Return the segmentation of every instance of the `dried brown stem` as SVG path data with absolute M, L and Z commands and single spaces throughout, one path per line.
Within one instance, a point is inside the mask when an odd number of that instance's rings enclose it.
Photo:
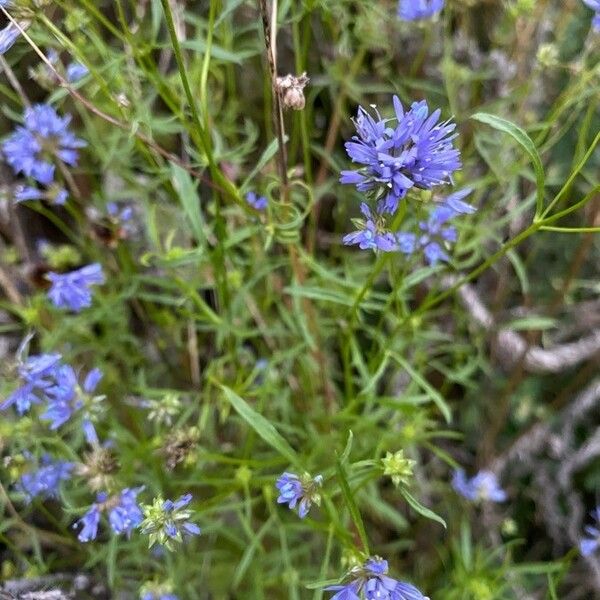
M 265 51 L 269 67 L 273 100 L 274 121 L 278 143 L 278 165 L 283 191 L 283 197 L 287 202 L 289 199 L 288 181 L 287 174 L 287 150 L 285 144 L 285 130 L 281 98 L 278 90 L 277 81 L 276 29 L 277 0 L 273 0 L 272 9 L 272 14 L 270 17 L 267 5 L 267 0 L 258 0 L 261 16 L 263 28 L 265 45 Z

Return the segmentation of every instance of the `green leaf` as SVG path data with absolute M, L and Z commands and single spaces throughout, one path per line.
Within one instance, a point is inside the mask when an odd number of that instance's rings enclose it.
M 274 139 L 263 152 L 253 169 L 245 179 L 240 188 L 240 194 L 245 194 L 248 190 L 250 184 L 254 178 L 275 155 L 278 150 L 278 140 Z
M 346 463 L 350 455 L 351 450 L 353 441 L 353 433 L 351 429 L 350 431 L 349 429 L 347 442 L 344 450 L 342 454 L 339 459 L 342 464 Z
M 306 584 L 304 587 L 308 589 L 315 589 L 322 588 L 338 584 L 340 580 L 338 577 L 334 579 L 324 579 Z
M 447 423 L 451 423 L 451 412 L 449 407 L 445 400 L 438 391 L 434 388 L 398 354 L 394 353 L 389 353 L 411 377 L 430 397 L 442 413 Z
M 471 118 L 478 121 L 489 125 L 495 129 L 511 136 L 525 151 L 532 161 L 534 168 L 536 180 L 536 217 L 543 212 L 544 198 L 545 176 L 542 162 L 534 143 L 528 135 L 522 128 L 507 120 L 497 116 L 487 113 L 480 112 L 471 116 Z
M 429 519 L 435 521 L 439 523 L 445 528 L 447 528 L 445 521 L 438 515 L 423 505 L 413 496 L 404 488 L 400 487 L 399 490 L 402 495 L 408 503 L 416 512 Z
M 236 52 L 228 50 L 220 46 L 214 44 L 210 44 L 210 56 L 215 59 L 228 63 L 232 63 L 242 65 L 244 61 L 253 56 L 254 56 L 260 53 L 257 49 L 248 49 L 240 50 Z M 183 40 L 181 43 L 181 47 L 197 52 L 203 55 L 206 53 L 207 47 L 207 42 L 203 40 Z
M 202 229 L 202 217 L 200 209 L 200 202 L 195 185 L 189 173 L 181 167 L 173 163 L 170 163 L 172 183 L 177 193 L 187 217 L 197 242 L 204 243 L 204 233 Z
M 251 541 L 246 548 L 242 557 L 235 570 L 235 574 L 233 579 L 232 586 L 234 589 L 238 588 L 245 576 L 246 572 L 250 566 L 257 550 L 261 549 L 261 543 L 262 539 L 275 522 L 275 518 L 273 514 L 264 524 L 257 533 L 253 536 Z
M 357 530 L 362 543 L 364 552 L 368 555 L 370 555 L 368 540 L 362 519 L 347 479 L 344 467 L 339 457 L 336 459 L 337 474 L 340 485 L 341 492 Z
M 354 305 L 354 299 L 334 290 L 321 288 L 314 286 L 305 286 L 294 285 L 285 287 L 283 292 L 295 297 L 310 298 L 310 299 L 339 304 L 350 307 Z M 368 300 L 361 301 L 361 307 L 367 310 L 380 311 L 382 307 L 381 304 Z
M 301 463 L 295 451 L 268 420 L 249 406 L 245 400 L 244 400 L 232 390 L 226 386 L 219 384 L 224 393 L 227 400 L 236 411 L 256 432 L 263 440 L 276 450 L 292 464 L 302 472 L 304 471 Z

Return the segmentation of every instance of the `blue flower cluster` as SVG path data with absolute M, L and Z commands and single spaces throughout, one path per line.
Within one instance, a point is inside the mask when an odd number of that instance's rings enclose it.
M 363 597 L 367 600 L 429 600 L 416 587 L 408 583 L 400 581 L 388 576 L 388 562 L 380 557 L 371 557 L 362 565 L 351 570 L 347 576 L 350 580 L 347 584 L 330 586 L 324 589 L 337 592 L 330 600 L 359 600 Z
M 140 525 L 143 519 L 143 513 L 137 502 L 137 496 L 143 489 L 143 487 L 132 489 L 124 489 L 121 493 L 111 497 L 103 492 L 98 494 L 96 501 L 80 520 L 74 524 L 74 528 L 82 527 L 77 538 L 82 542 L 89 542 L 97 537 L 101 514 L 104 511 L 108 512 L 108 518 L 110 526 L 117 535 L 125 534 L 128 538 L 132 531 Z
M 34 470 L 24 473 L 17 484 L 16 489 L 24 494 L 27 502 L 31 502 L 35 497 L 48 498 L 54 498 L 58 497 L 60 483 L 71 478 L 74 463 L 59 460 L 55 461 L 51 459 L 48 455 L 44 455 L 41 459 L 39 468 Z
M 596 526 L 589 525 L 585 527 L 585 532 L 588 535 L 580 540 L 579 547 L 581 554 L 586 557 L 589 556 L 595 552 L 600 548 L 600 505 L 590 514 L 596 522 Z
M 21 173 L 44 186 L 51 186 L 55 180 L 56 161 L 59 160 L 70 166 L 77 166 L 79 154 L 78 150 L 87 144 L 78 138 L 68 129 L 72 116 L 59 117 L 54 108 L 46 104 L 38 104 L 26 109 L 22 126 L 18 126 L 14 132 L 1 146 L 7 162 L 16 174 Z M 35 188 L 28 186 L 22 189 L 16 200 L 20 201 L 45 197 L 43 193 L 35 194 Z M 61 189 L 53 193 L 56 203 L 64 203 L 67 193 Z
M 39 417 L 48 422 L 51 430 L 57 430 L 70 420 L 77 413 L 81 415 L 80 426 L 86 441 L 95 450 L 88 457 L 91 463 L 81 464 L 54 459 L 44 454 L 37 465 L 22 474 L 16 484 L 16 490 L 24 495 L 26 501 L 30 502 L 35 498 L 58 498 L 60 484 L 76 475 L 96 477 L 103 466 L 94 468 L 95 457 L 106 456 L 93 423 L 97 416 L 99 403 L 105 397 L 93 395 L 102 378 L 102 372 L 97 367 L 89 371 L 81 384 L 74 368 L 62 361 L 62 357 L 59 353 L 32 355 L 21 361 L 20 356 L 24 350 L 24 343 L 19 352 L 19 363 L 17 367 L 20 386 L 0 404 L 0 410 L 6 410 L 13 405 L 21 416 L 31 409 L 33 405 L 46 404 Z M 129 537 L 133 531 L 144 524 L 144 533 L 155 533 L 160 530 L 157 538 L 169 549 L 171 540 L 181 541 L 183 535 L 192 536 L 201 534 L 200 528 L 189 520 L 192 514 L 188 507 L 192 499 L 191 494 L 185 494 L 175 501 L 156 499 L 146 515 L 136 499 L 144 487 L 122 489 L 119 493 L 112 493 L 114 486 L 112 478 L 97 479 L 109 484 L 98 488 L 111 489 L 110 493 L 103 491 L 97 494 L 95 501 L 73 527 L 79 529 L 78 538 L 81 542 L 89 542 L 97 538 L 102 515 L 106 514 L 109 526 L 115 534 Z M 33 456 L 27 451 L 24 456 L 33 463 Z
M 262 211 L 266 209 L 268 205 L 268 201 L 266 197 L 258 195 L 253 191 L 246 193 L 245 198 L 248 204 L 254 208 L 255 210 Z
M 162 507 L 163 511 L 168 517 L 164 529 L 168 536 L 174 539 L 181 535 L 182 532 L 189 535 L 198 535 L 202 532 L 197 525 L 189 521 L 189 516 L 185 510 L 185 517 L 182 510 L 189 505 L 192 499 L 192 495 L 188 493 L 182 496 L 177 501 L 167 500 L 164 501 Z
M 152 505 L 143 506 L 144 519 L 141 525 L 142 532 L 149 535 L 149 542 L 150 546 L 157 543 L 171 550 L 173 541 L 181 542 L 185 536 L 195 536 L 201 534 L 201 528 L 190 520 L 192 513 L 188 508 L 193 496 L 189 493 L 182 496 L 176 501 L 155 498 Z
M 15 406 L 18 414 L 23 415 L 30 409 L 33 404 L 38 404 L 47 398 L 44 391 L 53 384 L 53 377 L 59 362 L 62 358 L 60 354 L 43 354 L 29 357 L 18 365 L 18 373 L 21 385 L 18 389 L 11 394 L 0 405 L 0 410 L 5 410 L 11 406 Z
M 482 470 L 469 480 L 463 470 L 456 470 L 453 476 L 452 485 L 455 491 L 470 501 L 477 502 L 488 501 L 497 503 L 504 502 L 507 498 L 507 494 L 501 487 L 495 474 L 492 471 Z
M 312 479 L 307 473 L 301 478 L 294 474 L 285 472 L 279 477 L 275 485 L 280 494 L 277 500 L 278 503 L 287 504 L 290 509 L 294 509 L 298 504 L 298 514 L 300 518 L 304 518 L 308 513 L 312 504 L 313 503 L 320 505 L 320 496 L 318 491 L 322 484 L 323 478 L 320 474 Z
M 592 21 L 592 26 L 595 32 L 600 32 L 600 0 L 582 0 L 586 5 L 595 12 L 594 17 Z
M 54 374 L 54 384 L 45 390 L 48 401 L 47 410 L 41 415 L 42 419 L 50 421 L 50 429 L 54 431 L 70 420 L 73 414 L 85 407 L 87 398 L 91 398 L 103 375 L 101 371 L 97 368 L 92 369 L 86 376 L 81 387 L 79 386 L 76 373 L 71 366 L 66 364 L 58 367 Z M 84 416 L 82 427 L 88 443 L 97 443 L 97 437 L 88 414 Z
M 457 231 L 447 222 L 462 214 L 472 214 L 476 209 L 462 201 L 472 190 L 464 189 L 437 203 L 427 218 L 418 223 L 419 233 L 389 230 L 388 221 L 394 219 L 400 203 L 411 189 L 427 190 L 452 182 L 452 173 L 461 168 L 460 153 L 453 143 L 456 137 L 455 124 L 448 121 L 440 122 L 441 110 L 431 112 L 425 101 L 413 103 L 409 110 L 405 111 L 398 97 L 394 96 L 395 119 L 384 119 L 375 109 L 375 117 L 360 107 L 355 122 L 357 133 L 345 146 L 349 157 L 361 166 L 354 170 L 341 171 L 340 183 L 356 185 L 357 190 L 365 194 L 372 204 L 360 203 L 364 219 L 355 219 L 356 231 L 343 237 L 343 242 L 348 245 L 357 245 L 362 249 L 367 249 L 408 254 L 422 253 L 427 262 L 432 265 L 441 260 L 448 261 L 449 257 L 444 248 L 457 240 Z
M 43 354 L 29 357 L 17 367 L 21 385 L 0 404 L 0 410 L 6 410 L 13 405 L 21 416 L 35 404 L 46 403 L 46 409 L 41 415 L 42 419 L 49 421 L 51 430 L 56 430 L 70 420 L 74 413 L 79 411 L 83 412 L 82 429 L 88 442 L 97 443 L 97 436 L 91 418 L 95 403 L 103 398 L 92 396 L 102 376 L 100 369 L 92 369 L 85 378 L 82 386 L 80 386 L 74 368 L 62 362 L 61 354 Z
M 401 20 L 412 21 L 431 18 L 442 10 L 446 0 L 399 0 L 398 7 L 398 15 Z
M 105 279 L 101 265 L 97 263 L 93 263 L 71 272 L 61 274 L 54 272 L 47 273 L 47 277 L 52 284 L 48 292 L 48 297 L 57 308 L 65 308 L 75 312 L 79 312 L 83 309 L 91 306 L 92 302 L 91 286 L 104 283 Z

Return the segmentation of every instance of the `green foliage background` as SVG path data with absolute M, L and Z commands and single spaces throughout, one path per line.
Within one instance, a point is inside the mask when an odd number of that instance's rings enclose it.
M 576 0 L 449 0 L 440 20 L 418 24 L 397 21 L 395 2 L 354 0 L 280 0 L 278 10 L 278 72 L 309 73 L 305 110 L 285 112 L 290 202 L 283 199 L 262 24 L 257 4 L 246 0 L 60 0 L 21 7 L 32 21 L 27 34 L 2 60 L 0 133 L 9 134 L 27 102 L 48 101 L 74 116 L 74 128 L 89 144 L 73 174 L 72 201 L 66 210 L 39 204 L 15 207 L 11 201 L 12 175 L 2 168 L 2 334 L 6 342 L 2 391 L 7 395 L 14 386 L 10 368 L 18 342 L 31 330 L 38 351 L 61 351 L 70 364 L 104 370 L 105 412 L 98 431 L 115 442 L 121 486 L 145 485 L 145 496 L 175 497 L 191 490 L 202 536 L 163 556 L 153 554 L 139 533 L 128 541 L 105 534 L 96 542 L 81 546 L 70 526 L 94 499 L 82 478 L 66 485 L 60 502 L 25 504 L 12 490 L 26 450 L 83 461 L 86 447 L 77 427 L 54 436 L 36 419 L 2 416 L 2 569 L 7 578 L 70 571 L 96 574 L 120 593 L 136 593 L 143 582 L 170 580 L 180 598 L 323 598 L 320 581 L 337 581 L 363 550 L 388 558 L 394 575 L 414 583 L 433 599 L 589 598 L 599 590 L 593 567 L 573 550 L 600 485 L 599 451 L 581 463 L 550 509 L 543 503 L 567 454 L 523 453 L 517 473 L 501 461 L 539 425 L 560 440 L 564 415 L 596 375 L 597 353 L 547 372 L 528 367 L 524 354 L 507 357 L 497 331 L 514 330 L 529 346 L 550 348 L 585 337 L 598 327 L 598 115 L 598 36 L 590 32 L 591 12 Z M 472 186 L 478 213 L 462 222 L 451 266 L 428 268 L 399 256 L 356 251 L 340 244 L 358 210 L 360 195 L 338 183 L 339 170 L 349 164 L 342 143 L 352 135 L 356 106 L 374 104 L 389 116 L 393 92 L 406 103 L 423 98 L 457 121 L 464 166 L 455 183 Z M 109 276 L 87 311 L 68 317 L 50 307 L 34 275 L 48 268 L 68 268 L 99 260 Z M 324 474 L 323 502 L 305 521 L 276 504 L 275 478 L 288 469 Z M 511 500 L 500 506 L 468 507 L 449 486 L 451 471 L 461 464 L 469 471 L 496 466 Z M 139 229 L 127 239 L 108 243 L 98 232 L 97 217 L 110 201 L 132 202 Z M 74 86 L 59 85 L 40 58 L 50 47 L 87 65 L 91 75 Z M 379 459 L 400 449 L 416 463 L 409 484 L 397 489 L 384 473 Z M 469 283 L 495 319 L 486 331 L 457 289 Z M 164 449 L 178 434 L 190 443 L 186 459 L 173 470 L 166 469 Z M 573 454 L 590 441 L 599 426 L 597 409 L 574 430 Z M 172 425 L 149 420 L 140 400 L 174 405 Z M 269 196 L 269 211 L 258 215 L 243 199 L 249 189 Z M 43 255 L 36 243 L 48 239 L 53 248 Z

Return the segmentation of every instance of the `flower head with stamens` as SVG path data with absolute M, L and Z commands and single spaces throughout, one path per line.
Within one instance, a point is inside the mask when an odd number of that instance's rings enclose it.
M 453 146 L 455 124 L 448 121 L 440 122 L 440 109 L 431 112 L 426 101 L 414 102 L 406 113 L 398 97 L 393 96 L 395 119 L 383 119 L 376 110 L 374 117 L 360 107 L 355 123 L 357 134 L 345 146 L 349 157 L 361 166 L 356 170 L 341 171 L 341 183 L 355 185 L 358 191 L 369 193 L 377 200 L 379 212 L 395 213 L 401 200 L 412 187 L 427 189 L 450 182 L 452 174 L 461 167 L 460 152 Z M 393 120 L 397 123 L 391 126 Z
M 59 117 L 54 108 L 46 104 L 38 104 L 26 109 L 23 126 L 18 126 L 15 131 L 2 145 L 3 152 L 8 163 L 16 173 L 22 173 L 44 185 L 50 185 L 54 180 L 56 159 L 70 166 L 77 164 L 79 154 L 78 150 L 87 144 L 83 141 L 76 138 L 69 128 L 71 116 Z
M 356 219 L 354 222 L 358 230 L 344 236 L 343 241 L 344 245 L 358 245 L 360 249 L 365 249 L 380 250 L 386 252 L 397 250 L 397 242 L 392 233 L 386 230 L 385 218 L 381 215 L 372 212 L 366 203 L 361 203 L 361 211 L 366 218 L 363 220 Z
M 292 473 L 284 472 L 278 479 L 275 485 L 279 492 L 279 496 L 276 501 L 281 504 L 288 504 L 289 509 L 294 509 L 298 505 L 298 514 L 300 518 L 304 518 L 308 513 L 312 503 L 319 506 L 321 501 L 321 497 L 319 493 L 324 478 L 320 475 L 313 478 L 307 473 L 300 477 Z
M 170 550 L 174 549 L 173 541 L 182 542 L 185 536 L 195 536 L 201 534 L 201 529 L 191 521 L 192 511 L 187 508 L 193 497 L 189 493 L 182 496 L 177 501 L 164 500 L 160 497 L 154 499 L 153 504 L 143 506 L 144 519 L 141 525 L 142 532 L 149 535 L 149 546 L 151 547 L 155 544 L 159 544 Z
M 348 584 L 330 586 L 324 589 L 337 592 L 330 600 L 359 600 L 363 598 L 367 600 L 429 600 L 417 588 L 408 583 L 399 581 L 388 576 L 388 562 L 380 557 L 371 557 L 361 566 L 354 567 L 347 575 Z

